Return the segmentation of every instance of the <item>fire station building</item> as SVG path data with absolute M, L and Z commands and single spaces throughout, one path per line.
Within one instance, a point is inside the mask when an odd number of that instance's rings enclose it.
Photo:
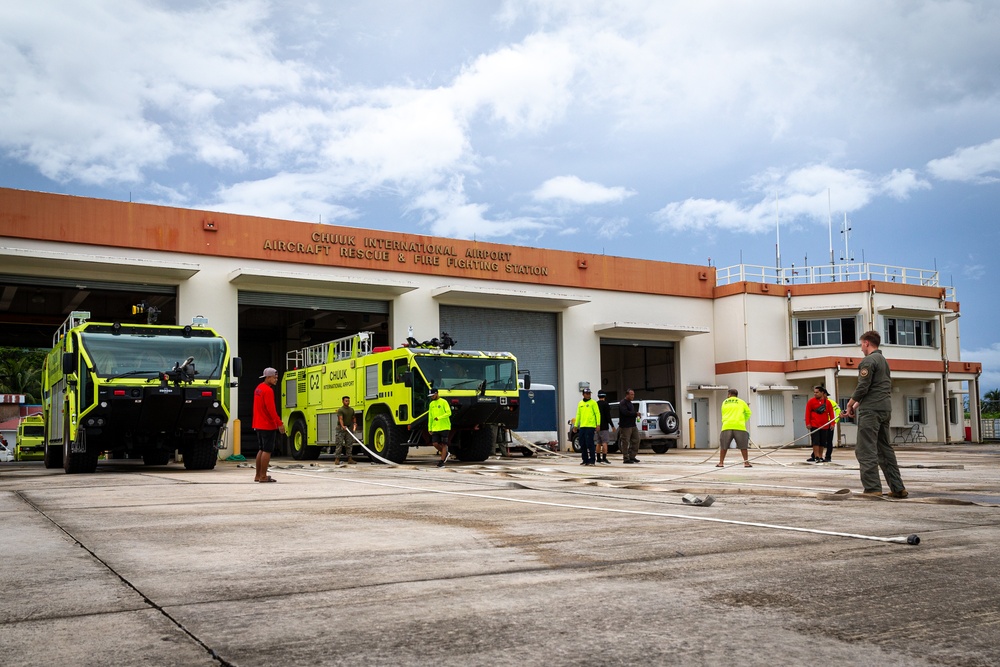
M 534 382 L 556 386 L 559 425 L 574 415 L 582 385 L 604 390 L 616 402 L 632 387 L 638 398 L 671 400 L 682 423 L 679 447 L 718 447 L 719 407 L 729 388 L 736 388 L 752 409 L 751 436 L 761 447 L 782 445 L 807 433 L 803 414 L 814 385 L 823 384 L 843 406 L 856 386 L 862 332 L 877 329 L 893 374 L 893 428 L 899 438 L 944 442 L 980 439 L 977 419 L 966 431 L 962 403 L 967 395 L 977 416 L 981 364 L 960 360 L 959 305 L 952 288 L 940 284 L 937 272 L 866 263 L 784 269 L 743 265 L 720 268 L 516 246 L 7 189 L 0 189 L 0 346 L 50 347 L 53 334 L 72 310 L 87 310 L 95 321 L 130 321 L 132 305 L 143 302 L 160 310 L 160 324 L 185 324 L 200 316 L 229 340 L 245 369 L 233 413 L 248 427 L 255 379 L 267 365 L 284 371 L 287 352 L 362 331 L 373 331 L 376 345 L 398 346 L 410 336 L 422 341 L 448 333 L 461 349 L 511 351 Z M 840 426 L 839 442 L 852 445 L 856 433 L 850 423 Z

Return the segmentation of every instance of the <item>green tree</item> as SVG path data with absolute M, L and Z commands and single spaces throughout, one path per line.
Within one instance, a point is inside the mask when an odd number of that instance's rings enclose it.
M 29 404 L 36 404 L 41 402 L 41 374 L 44 360 L 47 350 L 4 347 L 0 347 L 0 393 L 19 394 L 24 394 Z
M 983 418 L 1000 418 L 1000 389 L 993 389 L 983 394 L 982 413 Z

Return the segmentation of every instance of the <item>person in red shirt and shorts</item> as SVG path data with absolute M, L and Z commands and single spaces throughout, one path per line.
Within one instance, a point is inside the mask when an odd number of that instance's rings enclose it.
M 264 371 L 261 377 L 264 381 L 259 384 L 254 392 L 252 428 L 256 431 L 259 449 L 256 458 L 256 471 L 255 482 L 275 482 L 276 480 L 267 474 L 270 458 L 276 446 L 279 433 L 284 434 L 285 429 L 276 409 L 274 389 L 279 379 L 276 368 L 268 367 Z

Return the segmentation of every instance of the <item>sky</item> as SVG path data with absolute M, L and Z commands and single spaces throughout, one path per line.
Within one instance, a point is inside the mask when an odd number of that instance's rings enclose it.
M 314 0 L 203 2 L 195 0 L 38 0 L 0 3 L 0 186 L 322 223 L 694 264 L 783 266 L 862 262 L 935 271 L 961 302 L 962 360 L 983 362 L 982 390 L 1000 387 L 1000 334 L 994 326 L 1000 268 L 1000 3 L 994 1 L 848 0 L 821 3 L 796 0 L 421 0 Z

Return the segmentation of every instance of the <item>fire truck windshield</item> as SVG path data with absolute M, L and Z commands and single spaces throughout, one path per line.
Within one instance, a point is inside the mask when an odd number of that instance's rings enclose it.
M 442 390 L 459 389 L 477 390 L 485 380 L 487 390 L 517 390 L 517 365 L 513 358 L 489 358 L 442 355 L 415 355 L 415 362 L 429 382 L 435 387 Z
M 178 336 L 118 335 L 85 332 L 80 335 L 83 346 L 91 360 L 98 376 L 107 378 L 124 377 L 140 377 L 151 378 L 170 370 L 177 364 L 183 364 L 190 357 L 194 359 L 193 365 L 196 371 L 195 380 L 220 379 L 225 353 L 225 344 L 223 338 L 186 338 Z

